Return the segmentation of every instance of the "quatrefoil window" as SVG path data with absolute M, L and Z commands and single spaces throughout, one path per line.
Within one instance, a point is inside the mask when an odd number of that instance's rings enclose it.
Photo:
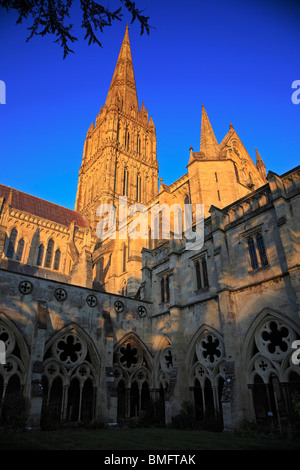
M 268 343 L 268 349 L 271 354 L 275 353 L 277 347 L 283 352 L 287 351 L 288 347 L 287 342 L 286 344 L 285 338 L 287 338 L 289 334 L 288 329 L 285 327 L 279 327 L 276 322 L 271 322 L 269 331 L 263 331 L 262 334 L 262 339 Z

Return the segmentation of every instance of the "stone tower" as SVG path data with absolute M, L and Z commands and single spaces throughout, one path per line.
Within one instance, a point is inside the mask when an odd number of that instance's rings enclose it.
M 96 122 L 91 124 L 86 136 L 83 153 L 82 164 L 80 169 L 76 200 L 75 210 L 84 213 L 89 219 L 92 227 L 95 228 L 95 216 L 97 207 L 102 203 L 110 203 L 118 207 L 119 196 L 127 196 L 129 205 L 138 202 L 145 203 L 156 195 L 158 191 L 158 166 L 156 154 L 156 133 L 154 124 L 143 103 L 139 109 L 131 51 L 127 26 L 115 69 L 105 103 L 96 118 Z
M 129 36 L 127 26 L 106 100 L 105 104 L 88 130 L 84 146 L 82 164 L 80 169 L 75 208 L 89 219 L 90 225 L 95 231 L 99 220 L 96 213 L 98 207 L 102 204 L 109 204 L 114 206 L 118 217 L 119 197 L 126 196 L 128 206 L 137 203 L 145 204 L 158 194 L 158 165 L 156 151 L 156 133 L 153 121 L 143 103 L 139 109 Z M 98 241 L 93 252 L 94 278 L 94 287 L 112 291 L 122 294 L 136 295 L 141 277 L 141 241 L 119 240 L 118 235 L 115 240 Z M 118 227 L 118 218 L 115 226 Z

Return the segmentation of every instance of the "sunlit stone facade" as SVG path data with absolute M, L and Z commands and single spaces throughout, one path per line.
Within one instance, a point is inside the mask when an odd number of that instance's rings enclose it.
M 257 149 L 255 164 L 231 124 L 225 138 L 218 144 L 204 106 L 202 110 L 199 152 L 191 148 L 186 163 L 188 172 L 168 186 L 158 179 L 155 125 L 144 105 L 138 103 L 128 29 L 127 27 L 105 104 L 87 132 L 79 175 L 75 211 L 64 208 L 0 184 L 0 340 L 6 343 L 6 364 L 0 365 L 0 391 L 2 405 L 11 393 L 20 393 L 30 400 L 30 425 L 47 426 L 49 422 L 100 421 L 122 424 L 134 420 L 171 423 L 180 413 L 184 402 L 191 403 L 198 424 L 231 431 L 245 421 L 254 422 L 267 429 L 291 430 L 297 424 L 292 405 L 293 392 L 300 390 L 299 365 L 293 359 L 293 344 L 300 336 L 299 306 L 300 298 L 299 278 L 300 172 L 299 166 L 283 175 L 267 172 Z M 158 218 L 158 237 L 154 236 L 155 229 L 151 217 L 154 207 L 176 207 L 183 218 L 188 204 L 191 208 L 193 228 L 197 229 L 197 204 L 203 208 L 203 243 L 196 250 L 190 245 L 184 233 L 179 236 L 176 214 L 171 211 L 168 225 L 163 215 Z M 126 197 L 128 209 L 142 203 L 146 222 L 143 236 L 133 237 L 134 212 L 122 225 L 120 215 Z M 115 235 L 100 239 L 97 231 L 101 217 L 98 211 L 105 203 L 115 208 Z M 5 423 L 5 411 L 0 419 Z

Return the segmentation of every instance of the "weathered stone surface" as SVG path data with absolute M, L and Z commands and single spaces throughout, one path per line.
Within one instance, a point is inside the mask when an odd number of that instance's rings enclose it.
M 200 421 L 206 416 L 222 417 L 224 430 L 232 430 L 243 420 L 253 421 L 264 405 L 255 406 L 253 392 L 258 382 L 268 388 L 272 374 L 276 373 L 281 388 L 288 387 L 290 375 L 299 374 L 299 367 L 292 363 L 292 341 L 300 337 L 300 239 L 300 171 L 298 167 L 281 176 L 273 172 L 266 173 L 262 158 L 256 150 L 256 166 L 232 126 L 219 145 L 203 106 L 199 153 L 190 149 L 187 173 L 171 184 L 158 183 L 155 126 L 143 103 L 139 110 L 134 77 L 128 31 L 127 29 L 105 105 L 87 132 L 77 190 L 75 212 L 0 184 L 0 339 L 6 342 L 6 364 L 0 366 L 5 391 L 13 385 L 31 401 L 30 422 L 37 426 L 43 410 L 55 411 L 58 420 L 84 420 L 125 421 L 144 413 L 150 398 L 163 402 L 166 424 L 179 413 L 183 402 L 191 402 Z M 97 222 L 96 209 L 102 203 L 114 203 L 119 210 L 119 196 L 128 196 L 128 205 L 141 202 L 146 206 L 148 238 L 132 238 L 132 218 L 117 228 L 115 239 L 99 240 L 96 230 Z M 170 229 L 170 235 L 160 232 L 154 240 L 151 212 L 154 205 L 178 205 L 183 213 L 188 203 L 204 205 L 203 246 L 191 250 L 185 237 L 180 235 L 174 213 L 160 221 L 161 229 Z M 289 414 L 290 404 L 286 397 L 280 408 Z

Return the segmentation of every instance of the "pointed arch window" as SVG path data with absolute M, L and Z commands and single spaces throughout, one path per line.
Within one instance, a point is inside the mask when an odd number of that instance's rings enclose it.
M 249 237 L 248 240 L 248 247 L 250 256 L 251 264 L 252 268 L 254 269 L 258 268 L 258 262 L 256 252 L 254 239 L 251 237 Z
M 196 278 L 197 288 L 197 289 L 201 289 L 202 287 L 201 275 L 200 264 L 198 260 L 195 263 Z
M 237 166 L 235 162 L 234 163 L 234 167 L 236 179 L 237 182 L 239 182 L 239 175 Z
M 161 286 L 161 302 L 163 303 L 165 300 L 164 301 L 165 297 L 165 292 L 164 277 L 162 277 L 160 282 Z
M 168 302 L 170 301 L 170 291 L 169 276 L 166 276 L 165 280 L 166 292 L 165 301 Z
M 59 248 L 58 248 L 55 253 L 54 260 L 54 262 L 53 269 L 58 271 L 59 269 L 60 264 L 61 252 Z
M 124 244 L 123 249 L 123 272 L 127 271 L 126 270 L 127 258 L 127 248 L 126 244 Z
M 141 202 L 141 177 L 139 173 L 138 173 L 137 177 L 136 188 L 136 198 L 137 202 Z
M 125 130 L 124 141 L 124 145 L 127 150 L 129 150 L 130 134 L 128 128 L 128 127 L 126 124 Z
M 54 242 L 51 238 L 48 243 L 47 249 L 46 251 L 45 262 L 44 267 L 49 268 L 51 267 L 53 254 L 54 244 Z
M 262 267 L 268 265 L 268 261 L 264 243 L 263 236 L 259 233 L 256 238 L 257 245 L 260 257 Z
M 161 298 L 161 303 L 170 302 L 170 274 L 165 274 L 167 275 L 163 275 L 160 280 Z
M 24 248 L 25 242 L 24 244 L 24 240 L 23 238 L 19 240 L 16 253 L 16 259 L 17 261 L 21 261 L 22 259 Z
M 102 256 L 97 262 L 95 266 L 95 276 L 94 280 L 97 282 L 98 282 L 102 283 L 104 279 L 104 259 Z
M 129 173 L 127 167 L 125 169 L 124 167 L 123 184 L 123 196 L 128 196 L 128 185 Z
M 138 133 L 137 138 L 137 152 L 139 156 L 141 153 L 141 140 Z
M 202 271 L 204 287 L 208 287 L 209 286 L 208 279 L 207 265 L 206 260 L 204 257 L 201 262 Z
M 147 202 L 148 192 L 148 188 L 149 178 L 147 175 L 144 179 L 144 188 L 145 202 Z
M 209 284 L 207 266 L 206 258 L 205 256 L 195 261 L 196 282 L 196 284 L 197 290 L 209 287 Z
M 126 145 L 128 151 L 129 149 L 130 137 L 129 130 L 127 133 L 127 142 Z
M 8 244 L 7 253 L 7 258 L 13 258 L 14 254 L 16 241 L 18 234 L 17 230 L 14 227 L 11 231 Z
M 40 244 L 38 251 L 37 259 L 36 264 L 37 266 L 41 266 L 43 261 L 44 253 L 44 245 L 42 244 Z
M 190 204 L 190 196 L 187 194 L 186 193 L 184 200 L 184 204 L 186 205 Z

